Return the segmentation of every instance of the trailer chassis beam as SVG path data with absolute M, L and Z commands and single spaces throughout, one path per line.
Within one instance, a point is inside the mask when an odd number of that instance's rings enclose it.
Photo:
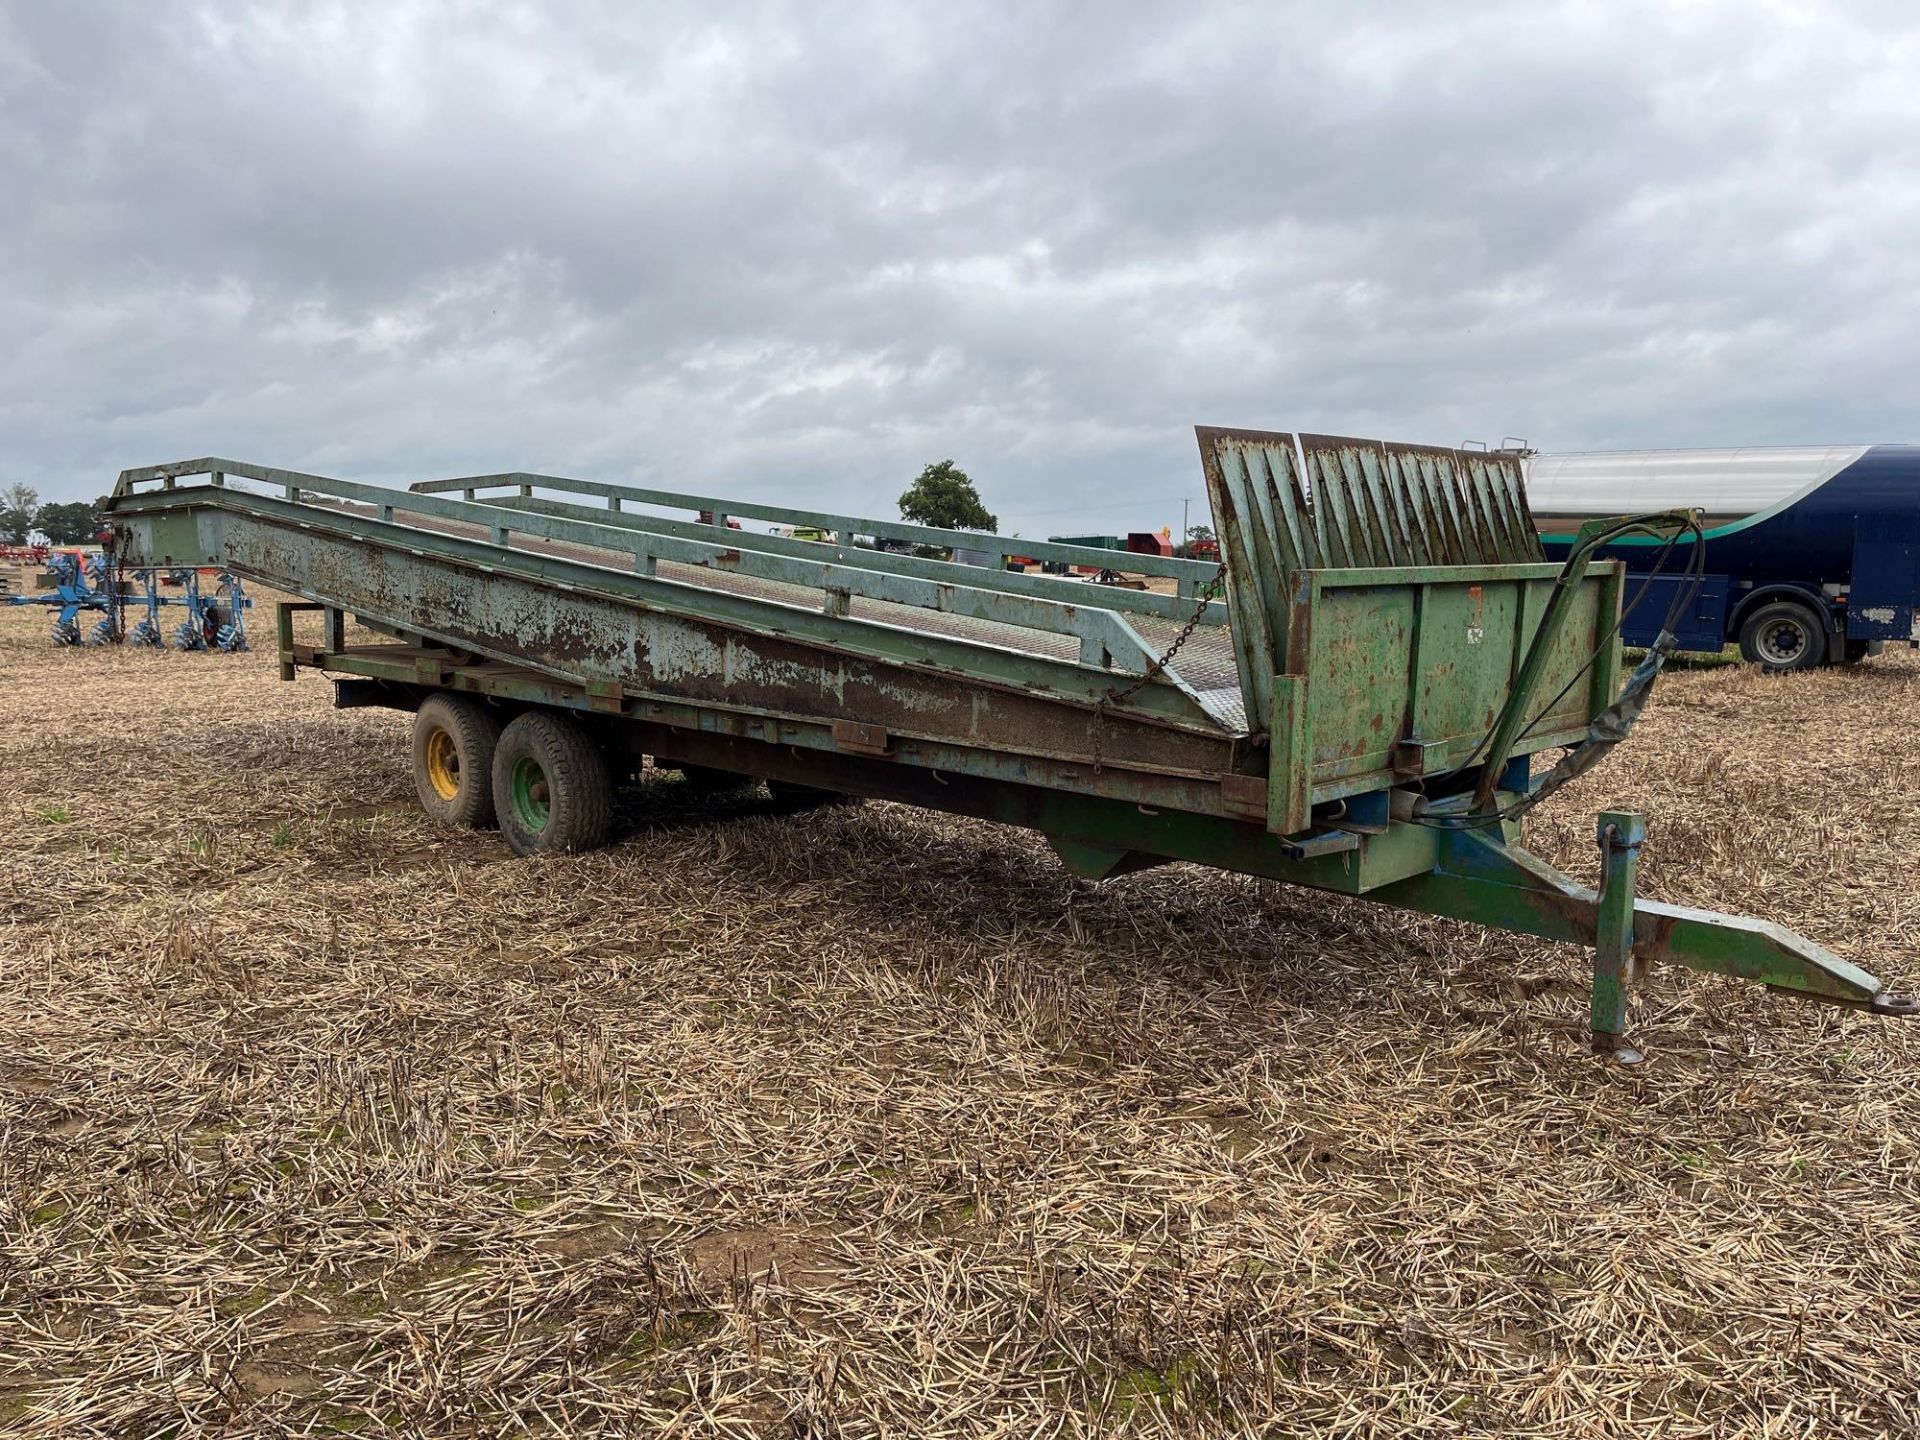
M 1191 862 L 1587 948 L 1594 952 L 1591 1028 L 1594 1050 L 1631 1064 L 1641 1056 L 1624 1041 L 1630 988 L 1656 962 L 1758 982 L 1787 994 L 1893 1017 L 1920 1015 L 1916 1001 L 1890 993 L 1878 978 L 1801 936 L 1771 923 L 1636 898 L 1634 891 L 1647 826 L 1638 814 L 1611 811 L 1598 818 L 1604 877 L 1599 891 L 1581 885 L 1520 846 L 1519 822 L 1492 823 L 1463 813 L 1422 823 L 1394 821 L 1383 833 L 1356 835 L 1326 826 L 1305 837 L 1274 837 L 1260 824 L 916 765 L 620 716 L 595 716 L 584 699 L 572 707 L 612 745 L 637 753 L 1011 824 L 1042 833 L 1070 872 L 1098 881 L 1177 861 Z M 341 682 L 343 704 L 412 708 L 437 685 L 370 679 Z
M 1757 982 L 1790 995 L 1894 1017 L 1920 1016 L 1920 1001 L 1891 993 L 1877 977 L 1798 934 L 1770 922 L 1635 898 L 1638 859 L 1647 834 L 1643 816 L 1611 811 L 1598 817 L 1598 833 L 1603 852 L 1603 882 L 1599 891 L 1583 886 L 1517 845 L 1500 827 L 1448 828 L 1434 869 L 1369 893 L 1367 899 L 1522 934 L 1591 947 L 1595 953 L 1591 1024 L 1595 1049 L 1633 1062 L 1640 1056 L 1622 1041 L 1630 985 L 1656 962 Z
M 1920 1016 L 1920 1001 L 1891 993 L 1877 977 L 1796 933 L 1769 922 L 1640 899 L 1634 893 L 1646 821 L 1636 813 L 1610 812 L 1598 817 L 1604 864 L 1600 891 L 1581 885 L 1520 846 L 1518 824 L 1442 828 L 1395 821 L 1384 833 L 1355 837 L 1331 829 L 1291 839 L 1267 835 L 1261 827 L 1207 816 L 1167 813 L 1105 799 L 989 782 L 967 788 L 916 782 L 903 798 L 918 806 L 967 813 L 1040 830 L 1072 871 L 1098 880 L 1181 859 L 1588 948 L 1594 952 L 1591 1028 L 1594 1050 L 1633 1064 L 1642 1057 L 1624 1041 L 1630 987 L 1657 961 L 1759 983 L 1786 994 L 1892 1017 Z M 1419 872 L 1382 881 L 1396 870 Z M 876 793 L 857 782 L 847 788 Z

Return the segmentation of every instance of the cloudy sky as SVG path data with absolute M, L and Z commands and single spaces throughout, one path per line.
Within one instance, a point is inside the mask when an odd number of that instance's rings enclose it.
M 0 34 L 0 480 L 25 479 L 50 499 L 94 496 L 122 466 L 211 453 L 359 478 L 396 480 L 520 467 L 884 513 L 923 463 L 950 456 L 972 473 L 1005 529 L 1029 535 L 1178 524 L 1180 498 L 1202 494 L 1190 427 L 1219 422 L 1442 442 L 1522 436 L 1541 448 L 1920 439 L 1920 9 L 1900 3 L 1476 3 L 924 5 L 539 3 L 193 4 L 162 0 L 4 0 Z

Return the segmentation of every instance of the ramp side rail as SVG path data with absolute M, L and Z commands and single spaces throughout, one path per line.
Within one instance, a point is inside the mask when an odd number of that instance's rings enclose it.
M 1004 582 L 1041 579 L 923 558 L 910 569 L 893 563 L 905 558 L 712 526 L 635 526 L 633 513 L 598 513 L 591 519 L 373 485 L 210 457 L 122 472 L 114 492 L 116 501 L 195 488 L 222 490 L 229 505 L 255 500 L 300 508 L 299 524 L 357 531 L 390 544 L 422 546 L 453 535 L 486 548 L 494 565 L 537 569 L 536 557 L 556 553 L 575 564 L 642 578 L 646 590 L 622 592 L 668 608 L 702 612 L 722 593 L 695 582 L 699 572 L 741 576 L 810 592 L 802 605 L 793 593 L 767 590 L 725 597 L 762 610 L 764 628 L 779 633 L 795 628 L 782 614 L 810 610 L 837 622 L 818 633 L 895 663 L 927 663 L 935 649 L 961 673 L 1026 685 L 1069 698 L 1094 699 L 1154 672 L 1127 704 L 1182 722 L 1229 733 L 1240 729 L 1238 695 L 1196 687 L 1173 665 L 1152 671 L 1166 644 L 1150 645 L 1137 627 L 1142 594 L 1067 581 L 1011 586 Z M 851 603 L 856 598 L 983 623 L 988 629 L 957 627 L 936 636 L 914 627 L 908 614 L 890 620 L 863 613 Z M 280 496 L 257 497 L 227 484 L 232 477 L 278 488 Z M 904 527 L 953 541 L 972 541 L 972 534 Z M 663 562 L 695 571 L 688 579 L 659 571 Z M 1224 609 L 1215 605 L 1201 622 L 1224 625 Z M 1045 660 L 1045 666 L 1009 665 L 1010 656 Z M 822 516 L 869 529 L 880 523 Z M 182 480 L 205 476 L 204 487 L 182 487 Z M 1051 547 L 1080 555 L 1082 547 Z M 569 546 L 599 554 L 569 553 Z
M 1059 542 L 1006 537 L 986 532 L 942 529 L 901 521 L 888 521 L 746 501 L 521 472 L 420 481 L 410 487 L 414 493 L 458 493 L 475 500 L 482 490 L 509 488 L 530 499 L 536 488 L 603 498 L 616 513 L 627 503 L 693 511 L 713 517 L 709 524 L 723 529 L 729 519 L 741 517 L 830 531 L 842 537 L 860 535 L 921 545 L 978 550 L 1000 563 L 1018 556 L 1175 579 L 1181 596 L 1191 596 L 1212 579 L 1218 568 L 1210 562 L 1132 553 L 1119 556 L 1114 551 Z

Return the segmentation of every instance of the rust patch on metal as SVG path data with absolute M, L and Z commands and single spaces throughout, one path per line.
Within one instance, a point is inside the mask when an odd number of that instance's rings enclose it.
M 1233 774 L 1222 777 L 1220 782 L 1221 796 L 1224 807 L 1231 813 L 1253 819 L 1263 820 L 1267 814 L 1269 801 L 1267 776 Z
M 877 756 L 887 755 L 890 744 L 890 734 L 884 727 L 870 723 L 842 720 L 832 722 L 831 731 L 836 747 L 850 753 Z

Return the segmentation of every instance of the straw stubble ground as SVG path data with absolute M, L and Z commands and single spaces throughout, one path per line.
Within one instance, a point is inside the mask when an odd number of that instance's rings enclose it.
M 1916 1211 L 1916 1031 L 1693 976 L 1657 976 L 1634 1012 L 1651 1064 L 1625 1073 L 1584 1055 L 1582 959 L 1574 952 L 1181 866 L 1098 887 L 1070 880 L 1030 836 L 879 804 L 785 817 L 751 794 L 716 804 L 657 777 L 626 804 L 617 848 L 555 863 L 513 861 L 495 835 L 437 832 L 413 808 L 402 717 L 330 710 L 324 684 L 276 685 L 267 658 L 51 651 L 37 617 L 0 615 L 0 1427 L 19 1434 L 491 1433 L 516 1426 L 578 1434 L 1907 1434 L 1920 1413 L 1920 1211 Z M 1639 804 L 1654 816 L 1646 886 L 1659 896 L 1773 916 L 1893 977 L 1919 983 L 1917 664 L 1903 652 L 1854 672 L 1775 680 L 1732 669 L 1674 674 L 1632 746 L 1539 818 L 1536 845 L 1591 878 L 1595 808 Z

